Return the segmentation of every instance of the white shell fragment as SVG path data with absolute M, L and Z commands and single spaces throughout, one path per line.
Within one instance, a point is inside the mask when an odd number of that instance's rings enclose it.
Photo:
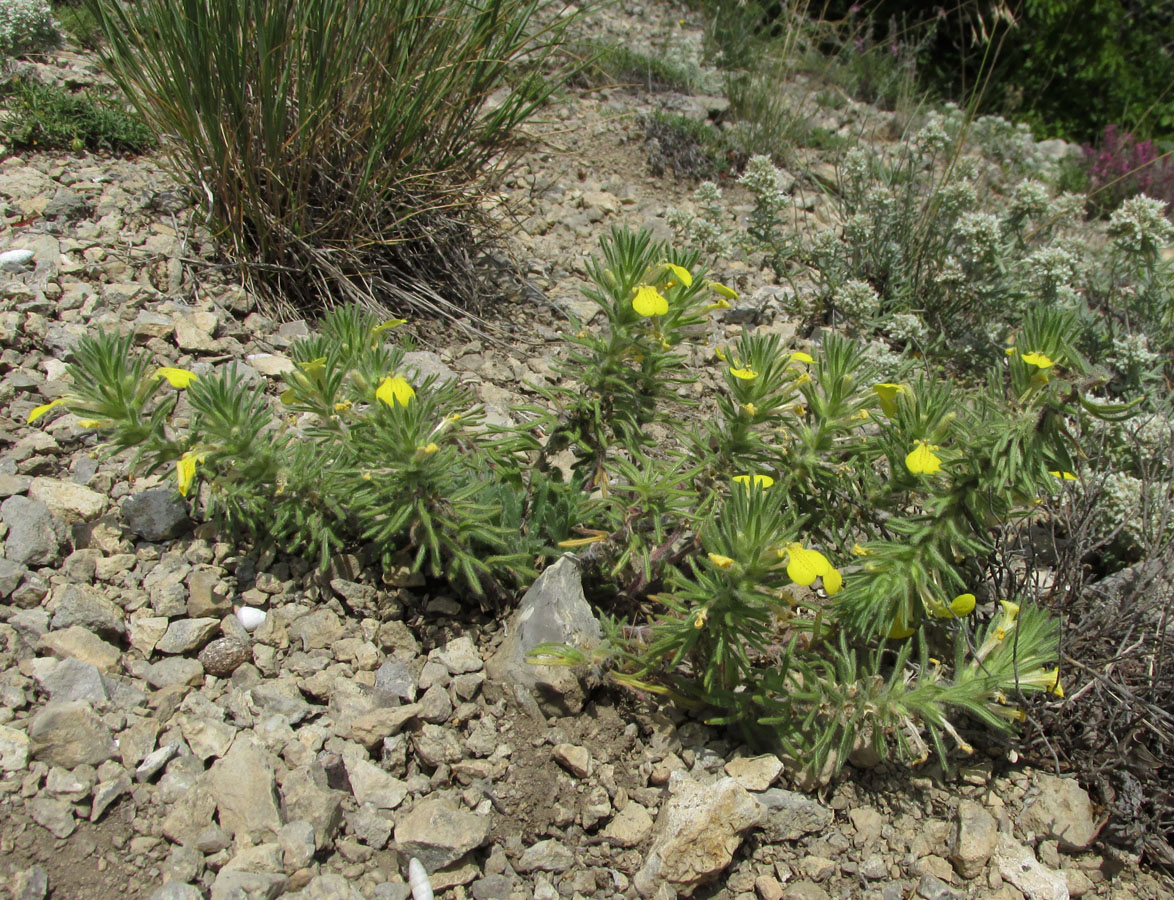
M 7 270 L 15 270 L 23 266 L 32 260 L 34 256 L 34 251 L 26 249 L 16 249 L 0 252 L 0 268 Z
M 267 613 L 263 610 L 247 606 L 243 606 L 236 609 L 235 614 L 238 620 L 246 632 L 250 633 L 254 631 L 264 623 Z
M 408 865 L 408 881 L 413 900 L 434 900 L 434 893 L 426 871 L 424 867 L 417 858 L 412 857 Z

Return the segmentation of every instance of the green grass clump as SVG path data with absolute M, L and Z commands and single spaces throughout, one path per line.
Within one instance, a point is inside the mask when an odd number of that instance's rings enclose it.
M 575 76 L 574 83 L 579 86 L 594 87 L 609 85 L 630 85 L 652 91 L 667 91 L 688 92 L 698 88 L 700 78 L 696 68 L 661 54 L 641 53 L 621 44 L 587 41 L 575 47 L 575 55 L 586 61 Z
M 645 134 L 649 147 L 650 164 L 654 173 L 660 175 L 668 168 L 675 176 L 696 179 L 720 177 L 737 168 L 742 158 L 724 135 L 710 123 L 681 114 L 666 113 L 657 111 L 644 119 Z
M 102 32 L 98 20 L 93 11 L 84 4 L 84 0 L 56 0 L 53 6 L 53 14 L 57 20 L 62 31 L 66 34 L 80 47 L 87 50 L 97 50 L 102 40 Z
M 79 150 L 142 153 L 155 145 L 155 136 L 140 119 L 111 101 L 88 93 L 74 94 L 63 88 L 26 79 L 15 79 L 0 89 L 0 95 L 9 114 L 0 124 L 0 140 L 15 150 Z
M 129 6 L 86 0 L 104 27 L 106 67 L 146 120 L 169 138 L 166 147 L 176 173 L 209 200 L 211 223 L 242 270 L 280 308 L 311 312 L 345 301 L 463 314 L 463 309 L 422 285 L 444 283 L 467 304 L 475 302 L 478 288 L 467 263 L 486 218 L 478 206 L 506 167 L 516 131 L 561 83 L 549 65 L 570 19 L 561 18 L 548 28 L 536 20 L 542 0 L 402 0 L 293 0 L 287 4 L 255 0 L 147 0 Z

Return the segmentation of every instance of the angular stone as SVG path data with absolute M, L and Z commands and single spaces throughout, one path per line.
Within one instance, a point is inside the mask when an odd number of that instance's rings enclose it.
M 213 763 L 207 774 L 208 789 L 216 804 L 221 827 L 236 837 L 240 835 L 276 834 L 282 823 L 276 792 L 274 772 L 269 760 L 269 755 L 249 732 L 239 732 L 227 754 Z
M 393 810 L 401 805 L 408 792 L 408 784 L 366 760 L 359 758 L 357 754 L 348 754 L 344 759 L 347 777 L 356 801 L 361 805 L 367 804 L 379 809 Z
M 1031 849 L 1017 842 L 1007 835 L 1001 835 L 992 861 L 1002 878 L 1023 893 L 1028 900 L 1069 900 L 1069 891 L 1062 873 L 1054 871 L 1038 861 Z
M 76 830 L 77 824 L 73 815 L 72 806 L 69 802 L 62 800 L 56 800 L 41 796 L 34 798 L 29 802 L 29 809 L 33 819 L 56 837 L 63 839 L 69 836 Z
M 203 784 L 195 784 L 171 801 L 166 808 L 168 810 L 161 826 L 162 833 L 170 840 L 179 844 L 194 844 L 212 823 L 213 817 L 216 811 L 216 802 Z
M 122 796 L 130 792 L 132 785 L 130 779 L 125 773 L 121 773 L 115 778 L 99 783 L 95 789 L 91 807 L 90 818 L 91 823 L 98 821 L 109 807 Z
M 392 659 L 384 662 L 375 672 L 375 688 L 377 692 L 381 692 L 402 700 L 407 703 L 413 702 L 417 695 L 417 677 L 412 666 L 406 662 L 396 659 Z
M 70 481 L 60 481 L 54 478 L 38 477 L 33 479 L 28 496 L 46 504 L 51 514 L 62 521 L 70 524 L 80 521 L 88 521 L 101 516 L 109 502 L 105 495 Z
M 105 673 L 116 671 L 121 660 L 121 651 L 82 626 L 75 625 L 59 631 L 48 632 L 39 638 L 36 645 L 37 650 L 49 653 L 58 658 L 72 658 L 91 665 Z
M 220 629 L 220 620 L 215 618 L 200 618 L 198 619 L 183 619 L 172 621 L 155 648 L 158 652 L 172 655 L 189 653 L 201 649 Z
M 227 754 L 237 733 L 237 729 L 226 723 L 207 716 L 185 715 L 178 716 L 178 724 L 186 742 L 195 755 L 205 761 L 211 758 L 219 758 Z
M 203 668 L 199 661 L 185 657 L 169 657 L 151 665 L 145 674 L 146 679 L 150 685 L 158 689 L 176 686 L 190 686 L 197 687 L 203 684 L 204 678 Z
M 748 791 L 759 792 L 767 790 L 783 770 L 783 763 L 774 754 L 765 754 L 755 757 L 734 759 L 725 764 L 725 772 Z
M 285 892 L 289 882 L 285 874 L 269 873 L 255 873 L 222 869 L 217 875 L 210 892 L 210 900 L 274 900 Z
M 152 489 L 131 495 L 123 501 L 121 508 L 124 521 L 130 530 L 147 541 L 160 542 L 176 538 L 190 530 L 194 525 L 188 514 L 186 505 L 174 490 L 167 489 Z
M 325 771 L 316 762 L 293 770 L 287 774 L 281 786 L 281 807 L 284 818 L 288 821 L 304 821 L 312 824 L 316 844 L 319 849 L 327 847 L 337 834 L 342 821 L 342 804 L 343 794 L 330 788 Z
M 295 619 L 288 629 L 291 640 L 301 640 L 303 651 L 308 652 L 312 650 L 330 648 L 334 642 L 343 637 L 343 627 L 337 615 L 327 609 L 319 609 Z
M 0 598 L 8 598 L 17 588 L 23 580 L 29 569 L 25 565 L 0 557 Z
M 86 585 L 67 584 L 50 606 L 52 617 L 50 625 L 53 630 L 67 629 L 72 626 L 80 626 L 105 639 L 118 641 L 125 632 L 124 614 L 121 609 L 95 589 Z
M 520 686 L 533 692 L 541 709 L 551 715 L 578 715 L 587 695 L 578 675 L 568 667 L 532 665 L 526 662 L 526 657 L 539 644 L 549 642 L 587 649 L 597 646 L 602 638 L 599 624 L 583 593 L 578 562 L 568 554 L 545 570 L 527 592 L 511 621 L 507 638 L 486 665 L 487 674 L 493 681 L 513 687 Z
M 955 826 L 952 833 L 950 856 L 956 870 L 963 878 L 972 879 L 980 875 L 997 847 L 999 835 L 996 819 L 981 805 L 971 800 L 964 799 L 959 804 Z
M 55 561 L 60 553 L 61 542 L 51 516 L 49 508 L 44 502 L 22 496 L 10 496 L 0 506 L 0 518 L 8 527 L 4 545 L 4 555 L 11 562 L 23 565 L 46 565 Z
M 83 765 L 96 766 L 114 755 L 115 747 L 110 732 L 88 704 L 82 701 L 68 702 L 52 702 L 43 707 L 33 719 L 29 730 L 31 757 L 68 769 Z
M 652 831 L 653 821 L 646 809 L 631 799 L 611 820 L 603 830 L 602 837 L 611 844 L 622 847 L 635 847 L 644 841 Z
M 348 821 L 351 831 L 360 842 L 377 850 L 385 847 L 390 837 L 392 828 L 392 822 L 371 805 L 365 804 L 356 811 L 348 816 Z
M 159 887 L 150 896 L 149 900 L 203 900 L 203 893 L 194 884 L 172 881 Z
M 350 724 L 350 738 L 370 750 L 376 749 L 385 738 L 399 733 L 407 723 L 420 713 L 420 704 L 409 704 L 399 707 L 379 708 L 357 717 Z
M 483 662 L 470 638 L 466 636 L 462 636 L 449 642 L 445 647 L 430 654 L 436 658 L 452 675 L 482 671 Z
M 574 853 L 556 839 L 548 839 L 536 843 L 527 848 L 518 860 L 515 867 L 519 872 L 528 873 L 535 871 L 562 872 L 570 868 L 574 862 Z
M 1082 850 L 1089 846 L 1098 831 L 1089 795 L 1072 779 L 1037 773 L 1036 780 L 1039 793 L 1035 800 L 1026 806 L 1018 824 L 1023 831 L 1041 840 L 1057 840 L 1066 850 Z
M 159 641 L 168 628 L 170 620 L 164 616 L 151 616 L 130 620 L 128 642 L 145 657 L 150 657 Z
M 179 741 L 171 741 L 147 754 L 136 768 L 135 773 L 135 780 L 140 783 L 147 782 L 168 762 L 176 755 L 179 747 Z
M 29 869 L 17 872 L 12 878 L 12 900 L 44 900 L 48 893 L 49 881 L 46 871 L 41 866 L 34 866 Z
M 92 703 L 103 703 L 110 699 L 100 672 L 95 666 L 70 658 L 62 660 L 43 660 L 52 663 L 52 668 L 36 679 L 44 691 L 55 701 L 88 701 Z
M 821 833 L 829 827 L 834 819 L 834 813 L 816 801 L 800 793 L 781 789 L 771 789 L 754 795 L 764 808 L 763 831 L 768 839 L 776 842 L 797 840 L 805 835 Z
M 450 801 L 442 798 L 428 798 L 417 803 L 409 813 L 398 821 L 395 830 L 395 840 L 401 853 L 409 858 L 415 855 L 429 872 L 443 868 L 484 843 L 489 835 L 490 818 L 458 807 Z
M 553 749 L 552 754 L 555 760 L 574 776 L 578 778 L 584 778 L 588 776 L 591 770 L 591 757 L 589 752 L 586 748 L 567 743 L 559 743 Z
M 657 820 L 656 833 L 646 863 L 632 881 L 641 896 L 651 896 L 662 882 L 688 889 L 715 877 L 730 864 L 734 852 L 741 842 L 741 833 L 761 822 L 764 811 L 749 793 L 731 778 L 725 777 L 712 784 L 702 784 L 681 773 L 675 773 L 670 780 L 670 798 Z
M 0 725 L 0 771 L 7 772 L 17 772 L 25 769 L 29 757 L 30 743 L 28 736 L 22 732 L 4 725 Z

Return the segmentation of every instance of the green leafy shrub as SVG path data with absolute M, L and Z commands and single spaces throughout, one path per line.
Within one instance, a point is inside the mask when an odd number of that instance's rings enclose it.
M 709 122 L 697 120 L 686 115 L 657 111 L 644 118 L 645 135 L 652 173 L 659 175 L 670 169 L 676 177 L 697 179 L 719 177 L 736 168 L 743 156 L 739 154 L 720 131 Z
M 156 145 L 155 136 L 139 118 L 113 101 L 87 92 L 75 94 L 63 88 L 29 79 L 12 79 L 0 91 L 9 114 L 0 124 L 0 140 L 16 150 L 79 150 L 142 153 Z
M 105 32 L 104 61 L 114 78 L 150 125 L 169 138 L 165 148 L 178 175 L 208 199 L 213 226 L 244 270 L 280 305 L 310 311 L 349 301 L 413 307 L 460 316 L 460 309 L 427 285 L 446 281 L 467 304 L 479 293 L 460 265 L 476 247 L 479 202 L 505 168 L 517 126 L 526 120 L 560 82 L 547 68 L 569 18 L 543 28 L 536 19 L 541 0 L 487 0 L 473 4 L 446 0 L 298 0 L 278 4 L 256 0 L 154 0 L 121 5 L 88 0 Z
M 53 24 L 52 13 L 47 0 L 0 0 L 0 60 L 26 52 L 44 49 L 57 41 L 57 34 Z
M 101 27 L 92 10 L 85 5 L 85 0 L 55 0 L 53 10 L 62 31 L 70 36 L 77 45 L 91 51 L 98 49 L 102 41 L 102 32 Z

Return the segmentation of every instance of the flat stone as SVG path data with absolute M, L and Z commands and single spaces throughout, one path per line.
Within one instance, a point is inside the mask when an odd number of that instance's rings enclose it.
M 319 609 L 295 619 L 289 628 L 289 635 L 291 640 L 301 641 L 303 651 L 308 652 L 313 650 L 330 648 L 334 642 L 343 637 L 343 626 L 337 615 L 327 609 Z
M 166 632 L 170 622 L 166 616 L 150 616 L 130 620 L 128 639 L 131 646 L 148 658 L 153 652 L 158 642 Z
M 572 851 L 556 839 L 547 839 L 533 844 L 524 851 L 515 866 L 516 870 L 523 873 L 528 873 L 536 871 L 557 872 L 564 872 L 574 864 L 574 855 Z
M 0 598 L 7 598 L 13 593 L 23 580 L 28 571 L 27 566 L 4 558 L 0 558 Z
M 30 749 L 30 742 L 28 736 L 23 732 L 0 724 L 0 771 L 7 772 L 16 772 L 23 771 L 27 765 Z
M 62 660 L 44 660 L 52 663 L 52 668 L 37 680 L 43 690 L 55 701 L 88 701 L 92 703 L 103 703 L 110 699 L 99 670 L 94 666 L 72 658 L 67 658 Z
M 420 711 L 419 704 L 414 703 L 398 707 L 379 708 L 357 717 L 350 724 L 350 738 L 370 750 L 377 748 L 385 738 L 399 733 L 407 723 L 416 717 Z
M 77 824 L 72 812 L 72 804 L 63 800 L 56 800 L 41 796 L 36 797 L 29 801 L 29 810 L 34 820 L 56 837 L 63 839 L 70 835 L 76 830 Z
M 191 618 L 172 621 L 164 634 L 154 648 L 159 652 L 172 655 L 189 653 L 202 648 L 220 629 L 220 620 L 215 618 Z
M 53 516 L 69 524 L 81 521 L 89 521 L 102 515 L 109 502 L 108 498 L 103 494 L 70 481 L 60 481 L 53 478 L 35 477 L 29 487 L 29 498 L 44 502 Z
M 1001 835 L 992 860 L 1001 877 L 1019 890 L 1029 900 L 1069 900 L 1069 891 L 1062 873 L 1054 871 L 1038 861 L 1031 849 L 1017 842 L 1007 835 Z
M 451 675 L 456 675 L 481 671 L 483 667 L 483 662 L 470 638 L 466 636 L 462 636 L 449 642 L 445 647 L 430 654 L 446 668 Z
M 61 542 L 51 516 L 49 508 L 44 502 L 22 496 L 10 496 L 0 506 L 0 519 L 9 527 L 4 544 L 4 556 L 11 562 L 23 565 L 46 565 L 55 561 L 60 554 Z
M 153 489 L 130 495 L 123 502 L 121 508 L 124 521 L 130 530 L 147 541 L 158 542 L 174 539 L 191 530 L 194 525 L 188 514 L 187 506 L 174 490 L 167 489 Z
M 275 778 L 268 754 L 249 732 L 240 732 L 226 755 L 215 761 L 207 772 L 207 787 L 216 804 L 221 827 L 234 835 L 276 834 L 281 827 L 282 820 L 277 798 Z
M 179 741 L 171 741 L 147 754 L 136 768 L 135 773 L 135 780 L 140 783 L 147 782 L 175 756 L 179 747 Z
M 85 585 L 67 584 L 50 604 L 52 616 L 50 624 L 53 630 L 61 630 L 77 625 L 105 639 L 117 641 L 125 634 L 124 612 L 96 589 Z
M 181 685 L 196 687 L 201 686 L 204 680 L 204 671 L 201 663 L 197 660 L 185 657 L 169 657 L 151 665 L 145 674 L 146 679 L 150 685 L 158 689 Z
M 222 869 L 217 875 L 210 891 L 210 900 L 274 900 L 285 892 L 289 880 L 284 874 L 243 872 L 234 870 Z
M 630 801 L 610 820 L 602 832 L 602 837 L 612 844 L 621 847 L 634 847 L 642 843 L 651 833 L 653 826 L 653 820 L 645 808 L 634 801 Z
M 115 754 L 115 746 L 109 730 L 86 701 L 71 701 L 67 702 L 51 702 L 42 708 L 33 719 L 29 729 L 31 757 L 68 769 L 73 769 L 80 765 L 96 766 Z
M 408 703 L 415 701 L 417 694 L 417 678 L 414 668 L 406 662 L 398 659 L 388 659 L 375 672 L 375 691 L 384 693 Z
M 556 761 L 577 778 L 586 778 L 591 770 L 591 757 L 589 752 L 586 748 L 567 743 L 560 743 L 553 748 L 552 755 Z
M 1026 806 L 1019 821 L 1020 829 L 1040 840 L 1057 840 L 1066 850 L 1082 850 L 1089 846 L 1097 833 L 1097 828 L 1090 797 L 1074 780 L 1037 772 L 1036 777 L 1038 796 Z
M 149 900 L 203 900 L 203 894 L 200 889 L 193 884 L 173 881 L 161 886 L 151 894 Z
M 783 763 L 774 754 L 765 754 L 755 757 L 734 759 L 725 764 L 725 772 L 748 791 L 758 792 L 767 790 L 783 770 Z
M 237 733 L 237 729 L 225 722 L 206 716 L 183 714 L 177 717 L 179 727 L 188 745 L 194 754 L 203 760 L 222 757 L 227 754 Z
M 996 820 L 982 805 L 970 800 L 962 800 L 959 804 L 956 820 L 951 839 L 950 858 L 958 874 L 967 879 L 976 878 L 983 872 L 998 844 L 999 833 Z
M 429 872 L 444 868 L 487 841 L 491 821 L 488 817 L 458 807 L 449 800 L 438 798 L 426 798 L 415 805 L 411 811 L 397 822 L 395 829 L 395 840 L 402 855 L 418 858 Z
M 286 821 L 307 821 L 313 826 L 316 845 L 320 849 L 327 847 L 337 834 L 342 822 L 342 807 L 343 793 L 330 788 L 327 775 L 317 762 L 294 769 L 286 775 L 281 786 L 281 801 L 282 815 Z
M 62 659 L 71 658 L 92 665 L 102 672 L 107 673 L 117 671 L 121 660 L 121 651 L 115 646 L 105 641 L 84 627 L 75 625 L 62 630 L 45 633 L 37 640 L 36 649 Z
M 49 880 L 46 872 L 41 866 L 34 866 L 28 869 L 17 872 L 13 877 L 11 887 L 13 900 L 44 900 L 48 893 L 49 887 Z
M 343 757 L 348 780 L 357 803 L 370 805 L 378 809 L 392 810 L 401 805 L 408 792 L 408 784 L 366 760 L 359 758 L 357 754 L 351 754 Z
M 131 791 L 132 785 L 130 779 L 124 772 L 116 777 L 99 783 L 95 789 L 91 806 L 90 821 L 95 822 L 99 820 L 110 806 L 117 800 Z
M 771 789 L 754 795 L 765 809 L 762 830 L 770 841 L 794 841 L 808 834 L 818 834 L 830 827 L 834 819 L 834 812 L 801 793 L 780 789 Z

